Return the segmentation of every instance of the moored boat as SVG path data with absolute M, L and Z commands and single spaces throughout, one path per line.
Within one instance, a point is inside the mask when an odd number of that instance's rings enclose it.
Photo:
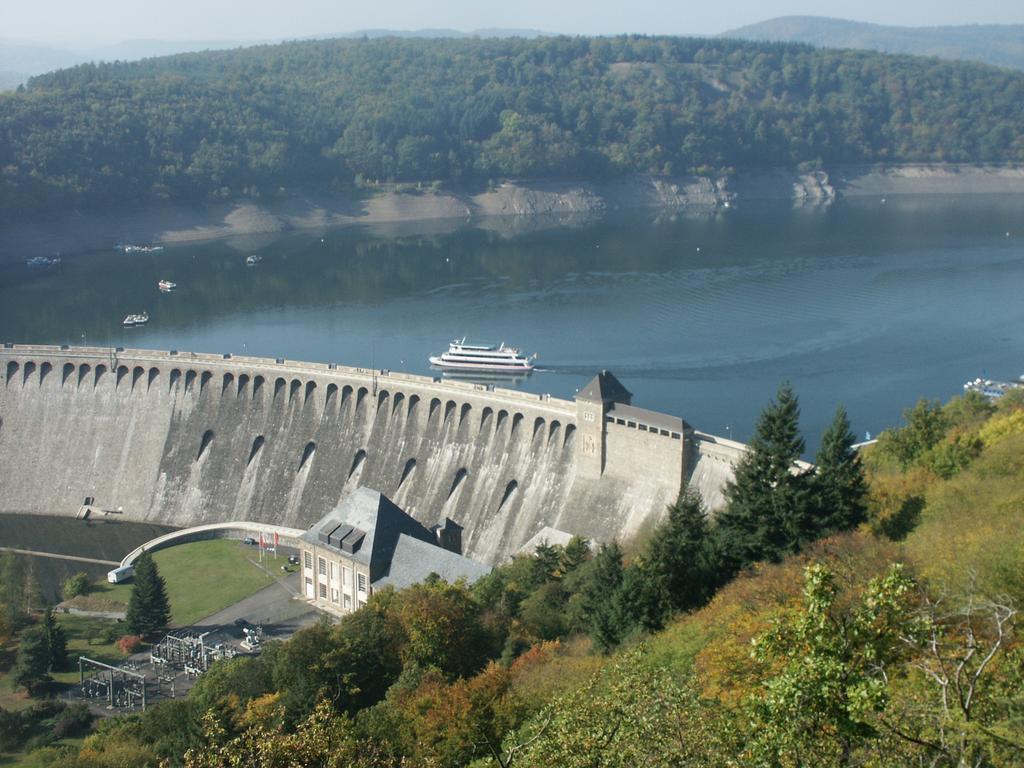
M 129 327 L 147 324 L 149 318 L 148 313 L 145 312 L 137 314 L 128 314 L 123 321 L 122 326 Z
M 1003 397 L 1010 392 L 1015 390 L 1024 389 L 1024 375 L 1022 375 L 1015 381 L 999 381 L 981 378 L 977 378 L 964 384 L 963 389 L 967 392 L 976 392 L 987 398 L 991 401 L 995 401 Z
M 428 357 L 430 364 L 444 370 L 513 373 L 530 372 L 534 369 L 533 361 L 537 354 L 528 357 L 524 356 L 518 347 L 506 346 L 503 341 L 500 345 L 480 344 L 470 344 L 464 339 L 451 341 L 448 350 L 440 355 Z
M 247 257 L 245 262 L 247 266 L 253 266 L 257 264 L 262 261 L 262 256 L 255 254 Z
M 177 288 L 177 284 L 171 281 L 167 280 L 160 280 L 158 283 L 158 287 L 160 291 L 167 292 L 172 291 Z
M 60 265 L 62 259 L 58 256 L 53 257 L 37 256 L 26 261 L 26 265 L 31 268 L 46 268 Z

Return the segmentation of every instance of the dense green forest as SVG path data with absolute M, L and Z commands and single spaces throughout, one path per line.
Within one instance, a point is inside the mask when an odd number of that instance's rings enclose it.
M 865 453 L 857 453 L 842 408 L 821 441 L 816 470 L 797 470 L 792 462 L 803 448 L 796 397 L 784 387 L 763 413 L 721 514 L 710 520 L 698 499 L 685 493 L 643 540 L 592 548 L 577 538 L 564 547 L 546 545 L 501 567 L 472 586 L 433 579 L 400 591 L 381 590 L 357 613 L 302 630 L 287 642 L 269 642 L 260 656 L 219 662 L 199 680 L 187 698 L 159 704 L 141 715 L 105 719 L 81 745 L 47 747 L 59 731 L 82 727 L 80 713 L 42 709 L 0 714 L 0 739 L 36 747 L 23 764 L 67 768 L 280 766 L 581 767 L 674 766 L 827 766 L 1012 768 L 1024 762 L 1024 661 L 1019 608 L 1024 597 L 1024 396 L 1009 396 L 996 408 L 975 393 L 943 405 L 923 401 L 905 412 L 906 426 L 886 433 Z M 21 590 L 9 559 L 0 558 L 6 579 L 0 595 L 0 637 L 14 633 L 19 665 L 32 621 L 19 612 Z
M 974 64 L 849 51 L 815 50 L 801 45 L 661 37 L 569 38 L 534 39 L 375 39 L 314 41 L 149 59 L 142 62 L 84 65 L 33 78 L 25 89 L 0 96 L 0 211 L 11 217 L 154 200 L 189 202 L 274 195 L 294 189 L 349 189 L 381 180 L 478 184 L 500 177 L 601 177 L 633 173 L 674 174 L 766 166 L 818 166 L 838 163 L 932 161 L 1001 162 L 1024 160 L 1024 75 Z

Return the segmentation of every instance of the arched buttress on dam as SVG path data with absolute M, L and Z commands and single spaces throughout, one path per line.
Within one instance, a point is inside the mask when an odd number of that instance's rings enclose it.
M 75 515 L 86 497 L 129 518 L 182 526 L 246 519 L 305 529 L 361 484 L 383 492 L 428 527 L 450 517 L 464 527 L 464 553 L 493 564 L 513 553 L 546 525 L 601 541 L 627 539 L 649 520 L 660 518 L 685 483 L 695 484 L 713 508 L 721 503 L 721 490 L 743 446 L 694 431 L 681 419 L 631 406 L 631 395 L 610 373 L 602 372 L 571 401 L 474 384 L 337 365 L 160 351 L 5 345 L 0 351 L 0 512 Z

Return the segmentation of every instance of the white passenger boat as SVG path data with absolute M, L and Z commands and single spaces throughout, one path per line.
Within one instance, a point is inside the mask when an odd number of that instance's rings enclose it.
M 450 341 L 449 350 L 438 356 L 429 356 L 430 365 L 446 370 L 513 373 L 518 372 L 530 372 L 534 369 L 533 361 L 537 355 L 527 357 L 522 354 L 519 348 L 507 346 L 503 343 L 498 345 L 470 344 L 464 339 Z

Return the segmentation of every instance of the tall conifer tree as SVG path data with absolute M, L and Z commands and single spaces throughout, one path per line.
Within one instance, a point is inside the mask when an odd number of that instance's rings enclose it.
M 853 447 L 856 438 L 852 433 L 845 408 L 839 406 L 831 424 L 822 437 L 821 445 L 816 457 L 817 473 L 814 479 L 816 515 L 815 523 L 820 535 L 853 528 L 866 520 L 866 507 L 864 502 L 867 486 L 858 452 Z
M 589 633 L 596 647 L 602 651 L 608 651 L 617 645 L 624 633 L 620 623 L 620 618 L 613 599 L 621 587 L 623 580 L 622 550 L 615 541 L 600 548 L 590 567 L 587 580 L 581 590 L 583 598 L 583 610 L 590 627 Z
M 45 612 L 42 626 L 46 639 L 49 656 L 49 670 L 54 671 L 62 669 L 67 661 L 67 644 L 66 635 L 63 628 L 56 620 L 52 608 L 48 606 Z
M 713 544 L 709 536 L 706 511 L 699 493 L 688 489 L 669 507 L 667 519 L 658 527 L 646 549 L 646 571 L 650 574 L 651 585 L 659 594 L 659 600 L 663 607 L 663 621 L 671 612 L 692 609 L 705 603 L 716 586 L 717 575 Z
M 143 636 L 151 634 L 167 626 L 170 619 L 170 612 L 165 583 L 159 572 L 151 554 L 144 550 L 134 562 L 134 584 L 129 601 L 126 616 L 126 622 L 130 631 Z
M 795 464 L 805 449 L 805 444 L 799 430 L 799 407 L 796 395 L 787 383 L 779 388 L 775 401 L 763 410 L 747 451 L 736 467 L 734 479 L 727 484 L 725 492 L 727 506 L 718 517 L 716 536 L 731 570 L 738 570 L 761 559 L 777 560 L 798 548 L 807 539 L 808 517 L 811 505 L 809 479 L 806 473 L 795 471 Z

